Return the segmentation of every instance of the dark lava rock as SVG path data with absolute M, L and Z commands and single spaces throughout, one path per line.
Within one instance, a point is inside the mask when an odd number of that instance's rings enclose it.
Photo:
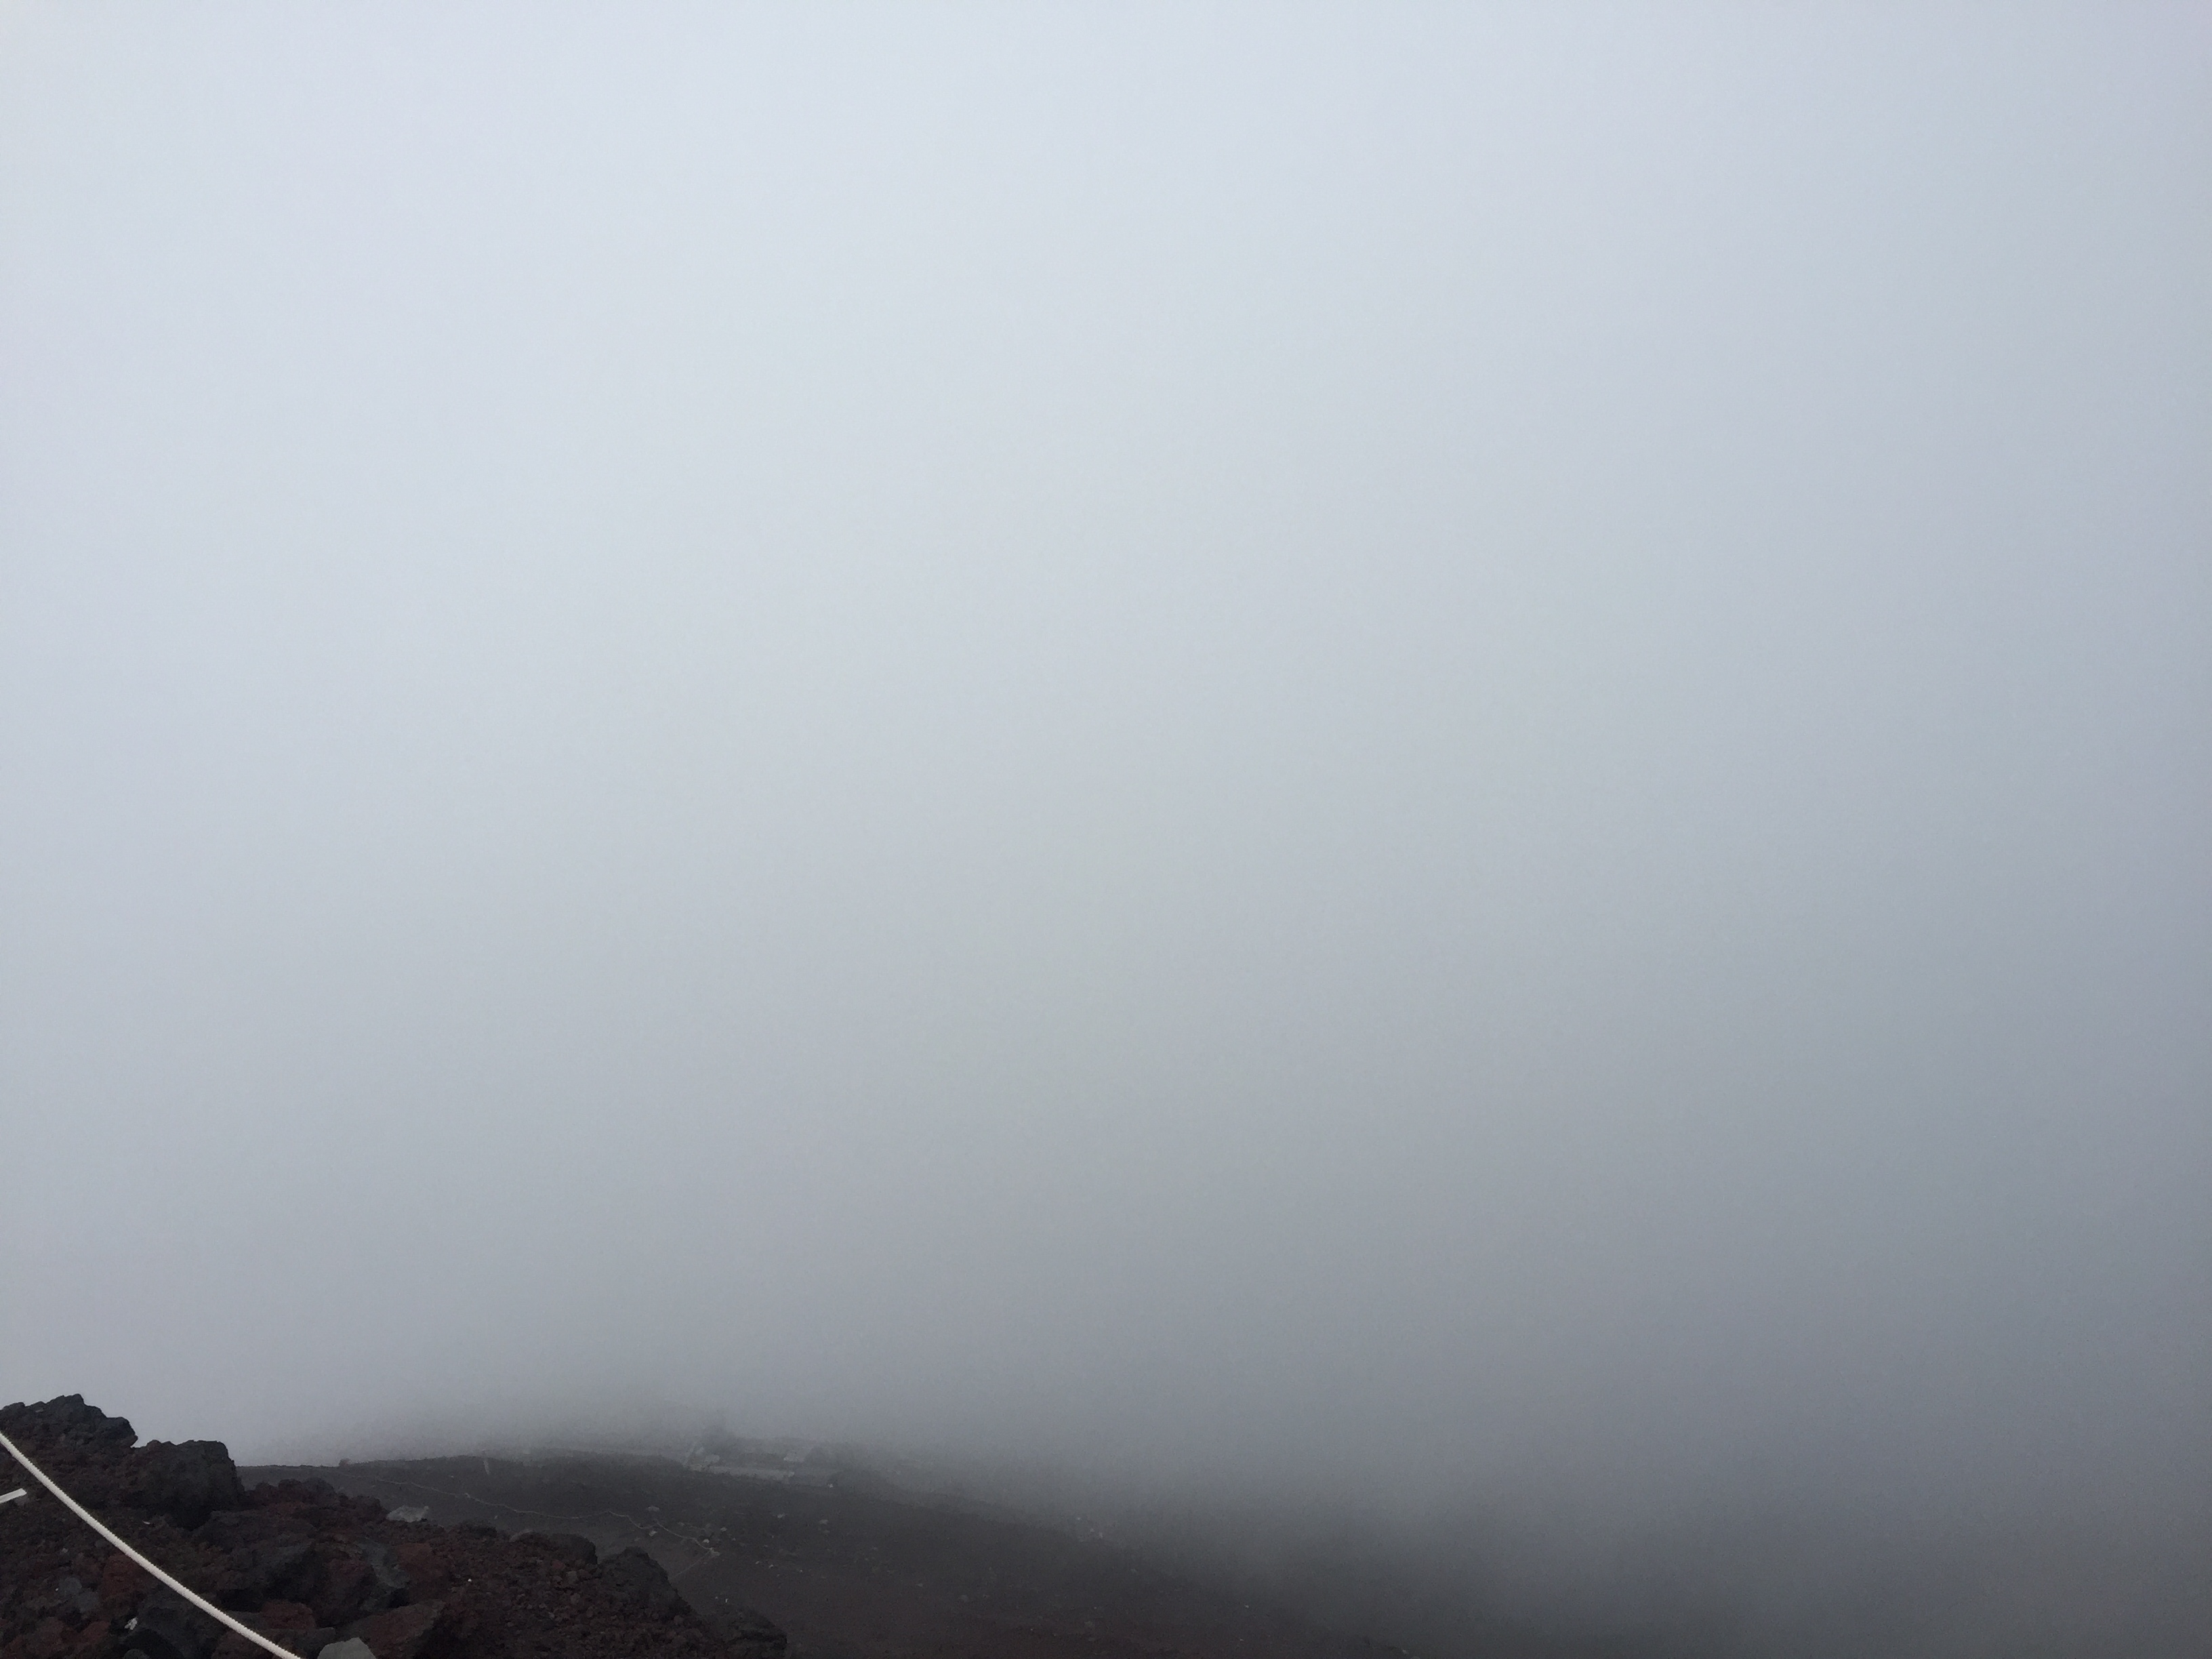
M 337 1639 L 337 1632 L 332 1628 L 318 1626 L 312 1609 L 298 1602 L 271 1601 L 258 1612 L 242 1616 L 242 1623 L 306 1659 L 317 1659 L 323 1648 Z M 226 1630 L 217 1644 L 214 1659 L 262 1659 L 264 1651 L 234 1632 Z
M 21 1446 L 28 1439 L 48 1446 L 126 1450 L 135 1445 L 137 1436 L 127 1419 L 110 1416 L 85 1402 L 81 1395 L 64 1395 L 48 1401 L 0 1407 L 0 1431 Z
M 246 1497 L 226 1447 L 217 1441 L 192 1441 L 177 1444 L 153 1442 L 131 1456 L 117 1494 L 125 1505 L 148 1514 L 163 1516 L 188 1528 L 201 1526 L 214 1510 L 240 1508 Z
M 380 1592 L 374 1567 L 357 1555 L 343 1554 L 333 1558 L 325 1554 L 311 1605 L 321 1623 L 340 1626 L 392 1604 Z
M 574 1534 L 534 1533 L 521 1535 L 537 1540 L 563 1559 L 581 1566 L 595 1565 L 598 1560 L 597 1547 L 590 1539 Z
M 97 1614 L 100 1610 L 100 1602 L 97 1593 L 85 1588 L 75 1576 L 66 1576 L 59 1581 L 54 1598 L 57 1605 L 72 1610 L 80 1615 L 88 1617 Z
M 142 1600 L 135 1624 L 125 1638 L 129 1646 L 148 1656 L 148 1659 L 210 1659 L 222 1628 L 167 1589 L 156 1588 Z
M 600 1564 L 588 1540 L 564 1534 L 511 1538 L 488 1526 L 392 1522 L 375 1498 L 341 1494 L 323 1480 L 289 1480 L 243 1492 L 225 1448 L 211 1441 L 137 1447 L 131 1425 L 71 1397 L 0 1407 L 0 1429 L 85 1507 L 171 1574 L 286 1650 L 314 1659 L 328 1646 L 359 1639 L 380 1659 L 775 1659 L 752 1643 L 734 1644 L 702 1622 L 651 1558 L 634 1550 Z M 39 1488 L 25 1500 L 0 1507 L 0 1659 L 267 1659 L 261 1649 L 189 1607 Z
M 408 1605 L 374 1615 L 340 1632 L 341 1636 L 358 1638 L 368 1644 L 377 1659 L 416 1659 L 451 1644 L 446 1639 L 455 1622 L 448 1617 L 446 1603 L 440 1601 Z
M 640 1547 L 630 1546 L 599 1565 L 602 1576 L 617 1587 L 623 1601 L 645 1617 L 655 1620 L 665 1620 L 679 1608 L 690 1611 L 660 1564 Z
M 407 1574 L 400 1567 L 395 1553 L 390 1546 L 373 1537 L 363 1537 L 353 1547 L 372 1570 L 376 1582 L 366 1605 L 369 1611 L 380 1611 L 402 1605 L 408 1601 L 410 1582 Z
M 782 1659 L 788 1648 L 787 1634 L 758 1612 L 748 1607 L 735 1607 L 725 1609 L 706 1611 L 702 1615 L 711 1628 L 730 1643 L 735 1651 L 745 1659 Z
M 295 1517 L 252 1510 L 215 1513 L 197 1532 L 198 1539 L 226 1552 L 222 1565 L 205 1592 L 222 1607 L 233 1611 L 257 1611 L 270 1600 L 302 1603 L 312 1597 L 321 1572 L 312 1527 Z

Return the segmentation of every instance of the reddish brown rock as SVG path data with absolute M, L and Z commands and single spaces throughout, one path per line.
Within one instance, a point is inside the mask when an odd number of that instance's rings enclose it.
M 0 1430 L 132 1546 L 262 1634 L 308 1659 L 342 1638 L 359 1637 L 381 1659 L 605 1659 L 647 1651 L 672 1659 L 733 1659 L 737 1650 L 700 1620 L 655 1564 L 642 1557 L 596 1565 L 584 1540 L 506 1536 L 487 1526 L 393 1522 L 376 1498 L 342 1495 L 321 1480 L 291 1480 L 243 1492 L 226 1449 L 213 1441 L 137 1447 L 130 1425 L 75 1398 L 0 1408 Z M 123 1659 L 134 1650 L 151 1659 L 266 1659 L 263 1650 L 157 1585 L 43 1491 L 0 1509 L 0 1659 Z
M 418 1659 L 438 1644 L 437 1638 L 447 1633 L 441 1627 L 446 1617 L 446 1605 L 441 1601 L 410 1604 L 374 1615 L 350 1628 L 344 1633 L 361 1637 L 380 1659 Z

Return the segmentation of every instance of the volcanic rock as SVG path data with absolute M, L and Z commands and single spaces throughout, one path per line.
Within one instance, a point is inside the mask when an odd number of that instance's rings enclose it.
M 641 1547 L 634 1546 L 625 1548 L 599 1565 L 602 1576 L 615 1585 L 626 1604 L 643 1617 L 657 1621 L 665 1620 L 678 1609 L 685 1606 L 661 1565 Z
M 129 1647 L 147 1656 L 147 1659 L 210 1659 L 222 1628 L 167 1589 L 157 1588 L 149 1592 L 142 1601 L 135 1621 L 126 1633 Z
M 591 1540 L 580 1534 L 563 1533 L 532 1533 L 520 1535 L 536 1538 L 566 1559 L 583 1566 L 595 1565 L 598 1560 L 597 1547 Z
M 271 1599 L 300 1602 L 312 1595 L 322 1567 L 315 1553 L 313 1528 L 297 1518 L 260 1510 L 234 1510 L 214 1513 L 198 1531 L 198 1538 L 228 1553 L 207 1593 L 224 1608 L 234 1611 L 255 1611 Z
M 244 1492 L 225 1447 L 206 1441 L 138 1447 L 130 1423 L 71 1397 L 0 1407 L 0 1430 L 100 1520 L 167 1571 L 276 1644 L 311 1659 L 334 1647 L 385 1659 L 611 1659 L 647 1650 L 674 1659 L 769 1659 L 755 1640 L 733 1643 L 702 1623 L 652 1558 L 632 1549 L 601 1564 L 590 1540 L 562 1534 L 509 1538 L 488 1525 L 392 1522 L 375 1498 L 342 1495 L 322 1480 L 287 1480 Z M 263 1659 L 262 1650 L 167 1591 L 41 1490 L 0 1509 L 0 1659 Z
M 166 1516 L 187 1528 L 199 1527 L 216 1510 L 236 1510 L 245 1504 L 245 1496 L 226 1447 L 219 1442 L 194 1441 L 174 1444 L 156 1441 L 140 1449 L 129 1461 L 117 1495 L 123 1505 L 145 1514 Z

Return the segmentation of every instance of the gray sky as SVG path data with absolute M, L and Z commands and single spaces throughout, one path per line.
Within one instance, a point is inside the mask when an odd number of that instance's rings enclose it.
M 2118 1514 L 2199 1504 L 2212 1360 L 2212 32 L 2200 7 L 1754 8 L 23 9 L 0 12 L 0 1076 L 7 1133 L 0 1397 L 81 1392 L 155 1435 L 222 1437 L 244 1455 L 640 1397 L 729 1408 L 733 1425 L 1405 1484 L 1500 1471 L 1663 1492 L 1756 1466 L 1798 1487 L 1926 1506 L 2094 1480 Z

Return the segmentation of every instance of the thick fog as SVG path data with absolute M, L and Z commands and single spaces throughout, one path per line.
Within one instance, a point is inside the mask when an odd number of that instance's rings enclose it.
M 1310 1497 L 1431 1539 L 1480 1510 L 1487 1562 L 1537 1600 L 1673 1595 L 1678 1545 L 1744 1596 L 1789 1600 L 1788 1538 L 1875 1537 L 1909 1565 L 1972 1544 L 1984 1606 L 2177 1653 L 2211 1631 L 2212 1212 L 2212 34 L 2202 9 L 1249 7 L 9 9 L 0 24 L 0 1055 L 5 1152 L 0 1398 L 79 1392 L 162 1437 L 222 1437 L 242 1457 L 395 1449 L 635 1412 L 722 1413 L 730 1426 L 1053 1462 L 1139 1492 Z

